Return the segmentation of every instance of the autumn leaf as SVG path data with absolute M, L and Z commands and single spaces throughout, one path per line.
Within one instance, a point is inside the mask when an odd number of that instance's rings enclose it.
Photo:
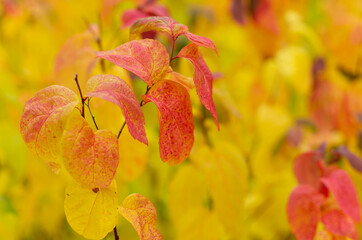
M 63 132 L 65 121 L 78 102 L 78 99 L 75 93 L 69 89 L 62 86 L 54 85 L 45 88 L 37 92 L 32 98 L 27 101 L 24 108 L 20 123 L 20 131 L 27 146 L 32 151 L 40 158 L 47 162 L 53 171 L 58 172 L 60 169 L 61 154 L 60 147 L 60 143 Z
M 66 168 L 75 180 L 80 182 L 90 188 L 107 188 L 113 179 L 117 168 L 119 159 L 118 148 L 118 141 L 115 135 L 111 132 L 107 130 L 99 130 L 94 133 L 93 131 L 86 121 L 80 115 L 74 115 L 69 120 L 62 139 L 62 147 L 64 163 Z
M 321 180 L 332 194 L 339 205 L 341 209 L 346 215 L 351 217 L 355 222 L 360 222 L 361 217 L 360 212 L 361 212 L 359 202 L 357 196 L 356 190 L 352 181 L 348 174 L 344 170 L 336 169 L 329 173 L 326 177 L 322 177 Z
M 129 85 L 123 80 L 117 76 L 109 75 L 96 75 L 89 79 L 87 83 L 87 91 L 86 96 L 91 97 L 98 97 L 107 101 L 109 101 L 117 105 L 121 108 L 126 120 L 129 131 L 133 137 L 144 144 L 148 145 L 148 141 L 146 137 L 146 134 L 144 126 L 145 122 L 143 114 L 141 108 L 137 99 Z
M 219 129 L 219 125 L 217 117 L 216 108 L 212 96 L 212 92 L 213 78 L 212 74 L 202 56 L 198 49 L 197 45 L 191 43 L 182 49 L 176 57 L 176 58 L 180 58 L 180 57 L 188 59 L 193 64 L 195 68 L 194 77 L 193 77 L 195 85 L 196 90 L 199 97 L 204 106 L 209 110 L 211 114 L 214 119 L 217 126 Z
M 304 153 L 298 156 L 295 160 L 293 170 L 299 184 L 306 184 L 314 187 L 318 189 L 320 185 L 320 177 L 324 174 L 325 168 L 325 166 L 322 157 L 320 153 L 316 151 L 314 151 L 310 152 Z
M 102 239 L 118 224 L 118 214 L 117 210 L 118 202 L 116 182 L 113 180 L 108 188 L 101 188 L 91 189 L 86 187 L 80 183 L 74 182 L 66 188 L 64 207 L 65 214 L 68 222 L 74 231 L 88 239 Z
M 144 39 L 140 40 L 135 40 L 124 44 L 112 50 L 106 51 L 102 51 L 96 52 L 97 57 L 103 58 L 135 74 L 142 79 L 149 85 L 152 85 L 161 79 L 167 73 L 169 66 L 169 56 L 167 51 L 165 47 L 159 42 L 155 40 L 149 39 Z
M 327 230 L 334 234 L 348 237 L 354 240 L 358 240 L 358 234 L 355 227 L 354 223 L 351 218 L 347 216 L 341 211 L 337 209 L 333 209 L 326 212 L 322 214 L 321 220 Z
M 143 32 L 152 31 L 164 32 L 170 35 L 174 42 L 180 35 L 185 35 L 190 41 L 199 46 L 213 49 L 217 54 L 217 50 L 215 44 L 209 39 L 205 37 L 200 36 L 193 34 L 189 31 L 187 26 L 179 23 L 173 19 L 169 17 L 148 17 L 137 20 L 131 27 L 130 32 L 130 39 L 136 39 L 137 36 Z
M 302 240 L 313 240 L 316 233 L 320 212 L 320 206 L 324 200 L 323 196 L 316 191 L 313 187 L 306 185 L 300 185 L 294 189 L 290 196 L 288 201 L 287 208 L 288 220 L 291 226 L 291 230 L 295 235 L 297 239 Z
M 143 100 L 146 102 L 152 101 L 157 107 L 160 112 L 160 116 L 159 120 L 160 124 L 159 137 L 159 148 L 162 161 L 174 165 L 181 163 L 188 157 L 192 148 L 194 141 L 194 137 L 193 133 L 194 127 L 192 111 L 190 97 L 186 89 L 181 85 L 172 81 L 164 81 L 151 88 L 147 95 L 142 96 Z
M 157 214 L 154 206 L 150 200 L 138 193 L 134 193 L 126 197 L 123 201 L 119 209 L 120 214 L 128 220 L 132 225 L 136 231 L 140 239 L 141 240 L 163 240 L 162 236 L 156 227 Z
M 182 85 L 189 91 L 195 87 L 194 83 L 192 78 L 187 77 L 177 72 L 174 72 L 170 66 L 167 74 L 165 75 L 164 80 L 167 80 L 176 82 Z

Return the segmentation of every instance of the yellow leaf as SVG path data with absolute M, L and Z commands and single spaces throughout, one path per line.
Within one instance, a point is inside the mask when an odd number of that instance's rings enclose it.
M 140 194 L 135 193 L 130 195 L 123 200 L 122 204 L 119 209 L 120 214 L 128 220 L 132 225 L 138 234 L 140 239 L 141 240 L 163 240 L 162 236 L 156 227 L 157 214 L 154 206 L 150 200 Z
M 65 214 L 68 222 L 74 231 L 88 239 L 102 239 L 118 224 L 118 215 L 117 208 L 118 202 L 116 182 L 112 181 L 111 185 L 107 188 L 101 188 L 91 189 L 83 186 L 79 183 L 75 182 L 68 186 L 66 190 L 64 206 Z

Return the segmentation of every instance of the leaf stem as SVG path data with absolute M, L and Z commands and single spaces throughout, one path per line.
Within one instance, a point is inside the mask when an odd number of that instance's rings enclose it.
M 95 120 L 95 118 L 93 114 L 92 113 L 89 102 L 90 102 L 90 98 L 87 98 L 88 103 L 84 103 L 87 107 L 92 118 L 94 124 L 97 130 L 99 129 Z
M 114 234 L 115 240 L 119 240 L 119 236 L 118 235 L 116 225 L 113 230 L 114 232 Z
M 78 80 L 78 76 L 76 73 L 75 78 L 76 79 L 74 79 L 77 85 L 80 95 L 82 106 L 81 115 L 84 119 L 85 118 L 84 111 L 84 107 L 85 99 L 83 97 L 82 93 Z
M 117 136 L 117 138 L 118 140 L 126 124 L 126 120 L 125 120 L 122 125 L 120 130 Z M 147 86 L 147 87 L 146 91 L 144 95 L 146 95 L 149 91 L 153 85 L 151 86 Z M 140 102 L 140 107 L 142 107 L 145 103 L 143 100 L 143 98 Z
M 173 56 L 174 52 L 175 44 L 176 46 L 177 36 L 174 40 L 173 36 L 172 39 L 173 39 L 172 44 L 171 51 L 169 63 L 170 64 L 172 60 L 174 60 Z

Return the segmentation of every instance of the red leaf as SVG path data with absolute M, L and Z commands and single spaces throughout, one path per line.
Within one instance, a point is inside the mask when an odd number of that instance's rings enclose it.
M 183 34 L 191 41 L 195 44 L 202 47 L 211 48 L 217 52 L 215 44 L 209 39 L 205 37 L 198 36 L 194 34 L 190 33 L 187 26 L 179 23 L 173 19 L 169 17 L 146 17 L 148 18 L 143 18 L 136 21 L 132 26 L 130 30 L 130 39 L 134 39 L 140 34 L 144 32 L 151 31 L 165 32 L 169 34 L 174 41 L 181 35 Z
M 189 32 L 186 32 L 185 35 L 190 41 L 199 46 L 207 48 L 211 48 L 212 49 L 217 53 L 217 50 L 215 44 L 209 39 L 208 38 L 196 35 Z
M 212 96 L 212 90 L 213 78 L 212 74 L 198 49 L 197 45 L 191 43 L 182 49 L 176 57 L 177 58 L 183 57 L 191 61 L 195 68 L 194 77 L 193 77 L 195 85 L 196 90 L 200 100 L 203 104 L 210 112 L 215 121 L 215 122 L 219 130 L 219 125 L 217 117 L 216 108 Z
M 74 115 L 68 122 L 68 124 L 62 139 L 62 147 L 64 163 L 65 167 L 74 179 L 82 184 L 91 188 L 107 188 L 111 183 L 115 175 L 119 160 L 118 143 L 116 136 L 107 130 L 100 130 L 93 133 L 93 131 L 84 118 L 78 115 Z
M 325 166 L 324 165 L 322 157 L 319 152 L 315 151 L 311 152 L 304 153 L 298 156 L 295 160 L 293 170 L 299 184 L 304 184 L 312 186 L 318 189 L 320 185 L 320 178 L 323 175 Z
M 167 73 L 169 66 L 169 56 L 167 51 L 165 47 L 159 42 L 155 40 L 149 39 L 143 39 L 141 40 L 135 40 L 124 44 L 112 50 L 96 52 L 97 57 L 100 57 L 105 59 L 132 72 L 145 81 L 148 85 L 152 85 L 163 77 Z
M 148 94 L 143 96 L 145 102 L 151 101 L 156 105 L 160 112 L 160 117 L 159 148 L 162 161 L 167 162 L 172 165 L 178 164 L 184 161 L 189 155 L 193 145 L 194 139 L 193 131 L 194 127 L 192 111 L 190 97 L 186 89 L 181 85 L 172 81 L 165 81 L 152 87 Z
M 361 218 L 360 213 L 360 207 L 355 188 L 351 179 L 347 173 L 344 170 L 338 169 L 333 171 L 326 177 L 321 178 L 321 180 L 331 192 L 339 205 L 342 211 L 347 215 L 351 217 L 354 221 L 359 222 Z
M 126 120 L 128 128 L 130 133 L 134 138 L 147 145 L 148 143 L 144 126 L 145 122 L 143 113 L 137 99 L 132 90 L 125 81 L 120 78 L 116 76 L 110 75 L 96 75 L 89 79 L 87 83 L 87 91 L 86 96 L 91 97 L 98 97 L 111 102 L 117 105 L 121 108 Z
M 323 214 L 321 220 L 327 230 L 334 234 L 342 236 L 345 236 L 353 239 L 356 240 L 358 239 L 358 234 L 355 227 L 354 223 L 351 218 L 347 217 L 342 211 L 335 209 L 334 210 L 330 210 L 324 213 Z
M 301 185 L 294 189 L 289 198 L 287 206 L 287 210 L 288 220 L 291 226 L 291 230 L 295 235 L 298 240 L 313 240 L 316 233 L 317 225 L 319 220 L 319 216 L 320 206 L 324 201 L 324 197 L 316 191 L 313 187 L 306 185 Z
M 122 27 L 125 28 L 126 28 L 132 25 L 136 20 L 142 18 L 150 16 L 148 14 L 143 12 L 139 10 L 135 10 L 133 9 L 131 10 L 127 10 L 123 13 L 122 18 Z

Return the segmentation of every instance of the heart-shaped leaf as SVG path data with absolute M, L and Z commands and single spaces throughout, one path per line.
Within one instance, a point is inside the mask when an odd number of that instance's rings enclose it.
M 115 135 L 111 132 L 107 130 L 99 130 L 94 133 L 93 131 L 86 121 L 80 115 L 75 115 L 70 117 L 62 139 L 62 146 L 64 165 L 73 178 L 88 187 L 93 188 L 107 188 L 113 179 L 117 168 L 119 159 L 118 148 L 118 141 Z
M 119 216 L 117 210 L 118 202 L 116 182 L 114 180 L 108 188 L 99 188 L 91 189 L 86 187 L 80 183 L 76 182 L 71 183 L 66 189 L 64 207 L 65 214 L 68 222 L 74 231 L 88 239 L 102 239 L 117 225 Z
M 60 148 L 60 143 L 64 128 L 65 121 L 78 102 L 78 99 L 75 93 L 71 90 L 62 86 L 54 85 L 45 88 L 39 91 L 30 99 L 26 102 L 20 122 L 20 131 L 27 146 L 32 151 L 40 158 L 47 162 L 52 169 L 52 170 L 56 172 L 60 170 L 61 153 Z

